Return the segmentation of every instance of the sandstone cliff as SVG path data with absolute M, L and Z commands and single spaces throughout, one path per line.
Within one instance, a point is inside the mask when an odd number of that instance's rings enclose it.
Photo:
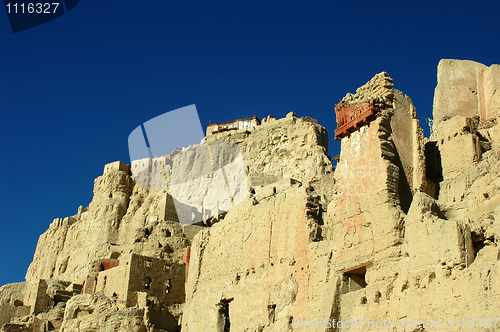
M 442 60 L 438 67 L 438 83 L 435 94 L 433 136 L 424 138 L 411 98 L 396 90 L 388 73 L 381 73 L 336 105 L 337 121 L 336 139 L 341 140 L 341 151 L 335 171 L 328 153 L 327 130 L 314 120 L 291 113 L 279 121 L 270 116 L 259 126 L 209 135 L 202 144 L 185 149 L 170 166 L 187 170 L 182 174 L 192 180 L 179 194 L 167 185 L 162 189 L 145 189 L 138 185 L 141 176 L 129 166 L 119 162 L 106 165 L 103 175 L 95 179 L 93 200 L 87 208 L 80 207 L 75 216 L 55 220 L 40 238 L 24 283 L 0 287 L 0 322 L 3 331 L 288 331 L 304 328 L 320 331 L 361 330 L 393 331 L 398 326 L 404 331 L 427 331 L 439 327 L 445 331 L 470 330 L 470 317 L 488 331 L 500 330 L 500 323 L 494 325 L 500 314 L 500 251 L 498 245 L 500 233 L 500 137 L 498 131 L 500 77 L 498 65 L 489 67 L 470 61 Z M 200 180 L 197 174 L 211 172 L 204 146 L 220 142 L 238 145 L 247 177 L 237 188 L 244 193 L 233 207 L 204 216 L 198 225 L 180 226 L 177 201 L 206 205 L 205 181 L 215 175 Z M 166 168 L 166 178 L 172 178 L 171 168 Z M 239 158 L 225 155 L 228 163 Z M 201 164 L 192 163 L 195 154 Z

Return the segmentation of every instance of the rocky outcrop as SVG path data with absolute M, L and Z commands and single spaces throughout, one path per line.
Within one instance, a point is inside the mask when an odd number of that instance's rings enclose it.
M 103 175 L 95 179 L 93 200 L 87 208 L 80 207 L 75 216 L 55 219 L 39 240 L 33 261 L 28 270 L 25 284 L 4 290 L 2 298 L 6 305 L 13 305 L 11 298 L 19 298 L 20 309 L 6 309 L 5 322 L 16 316 L 30 314 L 23 324 L 25 328 L 39 329 L 33 319 L 67 331 L 82 329 L 109 329 L 108 315 L 120 317 L 130 308 L 141 306 L 128 323 L 114 327 L 120 330 L 155 328 L 167 330 L 174 329 L 180 324 L 189 260 L 185 255 L 195 234 L 204 227 L 195 225 L 181 226 L 179 205 L 206 212 L 211 203 L 206 199 L 213 200 L 216 207 L 201 220 L 210 225 L 223 218 L 228 209 L 246 199 L 250 193 L 260 200 L 273 195 L 269 188 L 261 189 L 259 184 L 276 183 L 274 191 L 283 192 L 291 186 L 290 174 L 295 173 L 299 179 L 313 179 L 333 170 L 327 153 L 326 130 L 314 120 L 307 118 L 299 119 L 292 113 L 286 118 L 265 125 L 212 135 L 200 144 L 183 149 L 167 167 L 158 169 L 153 180 L 164 184 L 164 189 L 148 189 L 136 184 L 136 179 L 143 182 L 139 172 L 120 162 L 105 165 Z M 85 303 L 76 306 L 90 308 L 80 315 L 67 312 L 61 316 L 59 308 L 72 306 L 74 294 L 98 294 L 106 302 L 90 303 L 88 298 L 74 298 Z M 221 191 L 227 194 L 226 184 L 233 189 L 229 207 L 221 210 Z M 317 223 L 311 222 L 311 236 L 319 232 Z M 282 165 L 277 162 L 284 159 L 288 162 Z M 135 325 L 138 316 L 144 317 Z M 223 170 L 219 177 L 215 176 L 219 170 Z M 311 173 L 311 169 L 318 169 L 317 173 Z M 105 309 L 92 309 L 94 305 Z M 218 179 L 223 182 L 213 184 Z
M 436 88 L 434 100 L 434 137 L 438 145 L 441 155 L 444 180 L 451 179 L 467 170 L 475 168 L 485 152 L 492 150 L 499 152 L 500 146 L 500 139 L 498 125 L 500 114 L 500 65 L 493 65 L 489 67 L 476 62 L 444 59 L 440 61 L 438 68 L 438 84 Z M 458 146 L 462 149 L 460 154 L 455 153 Z
M 426 144 L 435 143 L 424 139 L 410 99 L 392 87 L 392 79 L 382 72 L 354 95 L 348 95 L 342 102 L 341 112 L 353 110 L 352 120 L 363 115 L 363 107 L 376 108 L 376 116 L 354 121 L 352 127 L 343 134 L 341 152 L 333 182 L 315 182 L 296 184 L 283 192 L 275 191 L 278 186 L 270 185 L 261 189 L 269 195 L 256 193 L 212 228 L 197 235 L 193 243 L 186 294 L 186 309 L 183 318 L 183 331 L 220 330 L 282 331 L 305 326 L 324 331 L 349 329 L 340 325 L 332 327 L 331 321 L 356 322 L 364 330 L 379 330 L 383 321 L 406 325 L 408 330 L 429 329 L 435 324 L 453 330 L 453 320 L 466 315 L 493 317 L 500 308 L 497 304 L 500 293 L 492 281 L 497 278 L 499 253 L 493 225 L 498 225 L 498 205 L 487 205 L 489 232 L 479 238 L 470 219 L 451 213 L 459 207 L 455 204 L 447 208 L 441 203 L 445 193 L 442 177 L 447 165 L 435 165 L 440 158 L 426 158 Z M 475 191 L 499 175 L 477 171 Z M 484 160 L 484 165 L 496 167 L 496 160 Z M 487 191 L 497 198 L 495 186 Z M 333 195 L 325 195 L 326 189 L 334 191 Z M 382 330 L 393 330 L 387 324 Z M 287 207 L 290 197 L 294 203 Z
M 60 330 L 61 332 L 84 331 L 120 331 L 143 332 L 147 331 L 144 321 L 144 308 L 127 308 L 120 310 L 116 304 L 111 299 L 104 296 L 85 294 L 73 297 L 66 305 L 64 313 L 64 320 Z
M 221 133 L 209 136 L 208 141 L 226 142 L 236 144 L 240 147 L 250 181 L 250 186 L 259 186 L 268 184 L 284 178 L 291 178 L 303 181 L 308 181 L 319 178 L 332 171 L 332 165 L 328 154 L 328 143 L 327 130 L 315 120 L 308 117 L 299 118 L 291 111 L 285 118 L 273 121 L 267 121 L 258 126 L 236 131 Z
M 438 84 L 435 91 L 434 102 L 434 119 L 439 122 L 444 120 L 449 117 L 457 116 L 472 116 L 477 115 L 485 120 L 498 117 L 500 114 L 500 66 L 495 64 L 488 67 L 480 63 L 472 61 L 448 59 L 444 59 L 439 62 L 438 69 Z
M 306 188 L 299 183 L 277 186 L 276 192 L 259 200 L 254 197 L 247 199 L 228 213 L 224 219 L 210 228 L 197 234 L 191 252 L 188 280 L 186 286 L 186 302 L 182 331 L 222 331 L 230 325 L 231 329 L 256 331 L 272 326 L 278 330 L 286 330 L 291 316 L 296 312 L 307 313 L 311 305 L 306 290 L 310 288 L 309 276 L 311 271 L 308 265 L 308 246 L 317 239 L 317 223 L 308 212 L 308 197 Z
M 409 331 L 469 329 L 471 322 L 491 331 L 500 310 L 499 262 L 500 204 L 500 157 L 497 125 L 498 66 L 487 67 L 470 61 L 442 60 L 439 65 L 434 110 L 433 136 L 425 139 L 410 98 L 394 88 L 389 75 L 383 71 L 336 106 L 337 122 L 336 138 L 341 139 L 341 151 L 335 171 L 328 155 L 327 130 L 311 118 L 299 118 L 292 112 L 281 120 L 268 116 L 260 126 L 211 134 L 201 144 L 184 148 L 167 164 L 160 165 L 154 178 L 141 177 L 138 170 L 119 162 L 106 165 L 102 176 L 96 178 L 92 203 L 72 217 L 56 219 L 41 237 L 24 283 L 0 287 L 0 321 L 3 331 L 262 331 L 288 331 L 298 328 L 314 328 L 318 331 L 338 331 L 353 328 L 369 331 L 392 331 L 397 327 Z M 193 215 L 201 215 L 198 225 L 181 226 L 179 204 Z M 136 183 L 156 183 L 160 189 L 147 189 Z M 140 170 L 154 167 L 152 162 Z M 224 210 L 222 202 L 231 203 Z

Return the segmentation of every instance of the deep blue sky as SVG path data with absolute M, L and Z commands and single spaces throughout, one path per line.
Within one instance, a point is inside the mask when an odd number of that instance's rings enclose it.
M 252 115 L 282 117 L 291 111 L 315 118 L 332 133 L 336 126 L 333 108 L 347 92 L 353 92 L 377 73 L 385 70 L 393 77 L 395 87 L 411 97 L 421 119 L 431 115 L 437 65 L 441 58 L 470 59 L 486 64 L 500 63 L 500 1 L 433 1 L 429 2 L 383 1 L 213 1 L 170 0 L 160 1 L 82 1 L 72 11 L 49 23 L 15 34 L 11 32 L 5 9 L 0 9 L 0 159 L 0 284 L 22 281 L 33 256 L 38 238 L 54 218 L 74 215 L 79 205 L 88 206 L 92 198 L 93 179 L 102 174 L 104 164 L 117 160 L 129 162 L 127 139 L 130 132 L 140 124 L 162 113 L 196 103 L 203 127 L 210 121 L 219 122 Z M 338 155 L 339 145 L 330 133 L 330 156 Z

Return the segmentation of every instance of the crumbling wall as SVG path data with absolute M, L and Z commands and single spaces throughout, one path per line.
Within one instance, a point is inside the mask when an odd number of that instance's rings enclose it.
M 0 305 L 4 305 L 19 306 L 20 302 L 22 302 L 26 291 L 26 282 L 22 282 L 20 283 L 14 283 L 5 285 L 0 287 Z
M 437 123 L 449 117 L 458 115 L 468 117 L 478 115 L 483 120 L 487 120 L 497 118 L 500 114 L 500 78 L 500 66 L 495 64 L 489 67 L 477 62 L 465 60 L 443 59 L 439 62 L 438 69 L 438 83 L 436 87 L 434 98 L 434 118 Z
M 146 332 L 148 330 L 144 321 L 145 308 L 120 308 L 109 298 L 99 295 L 82 294 L 74 297 L 67 303 L 64 313 L 64 319 L 60 331 L 62 332 L 85 331 L 123 331 Z
M 178 226 L 171 226 L 177 221 L 173 197 L 164 189 L 146 189 L 136 185 L 129 173 L 129 169 L 118 162 L 107 164 L 104 174 L 94 181 L 94 198 L 87 209 L 82 209 L 77 216 L 62 220 L 57 219 L 39 239 L 33 262 L 30 266 L 26 276 L 27 280 L 34 278 L 53 278 L 75 282 L 83 282 L 89 273 L 90 263 L 94 260 L 109 256 L 111 252 L 132 250 L 137 253 L 153 257 L 169 257 L 181 262 L 184 249 L 189 243 Z M 332 166 L 327 153 L 327 131 L 314 120 L 309 118 L 298 119 L 294 114 L 289 114 L 287 118 L 267 123 L 264 125 L 210 136 L 217 141 L 233 143 L 240 146 L 244 159 L 247 173 L 255 186 L 266 184 L 285 178 L 312 179 L 332 170 Z M 310 170 L 316 170 L 317 174 L 312 174 Z
M 494 161 L 500 154 L 500 134 L 498 122 L 500 114 L 500 65 L 493 65 L 489 67 L 473 61 L 442 59 L 438 66 L 438 82 L 435 93 L 434 102 L 434 134 L 440 154 L 442 164 L 443 180 L 440 184 L 439 202 L 444 206 L 448 206 L 445 210 L 453 210 L 452 205 L 476 205 L 478 199 L 464 194 L 475 180 L 483 175 L 478 170 L 485 169 L 484 164 L 488 164 Z M 466 202 L 472 200 L 471 204 Z
M 469 285 L 473 277 L 489 284 L 479 270 L 488 265 L 486 256 L 479 255 L 474 240 L 474 226 L 462 214 L 458 220 L 457 215 L 445 210 L 425 192 L 436 195 L 426 178 L 424 140 L 414 109 L 408 98 L 395 89 L 391 107 L 379 112 L 377 119 L 367 123 L 343 138 L 339 165 L 335 173 L 337 194 L 328 208 L 327 228 L 331 224 L 333 255 L 330 263 L 338 274 L 336 289 L 333 296 L 331 318 L 344 321 L 352 318 L 369 317 L 373 321 L 406 320 L 414 322 L 420 320 L 427 330 L 431 321 L 444 316 L 457 317 L 456 313 L 450 312 L 446 303 L 451 302 L 462 311 L 493 313 L 498 307 L 488 308 L 472 295 L 480 293 L 487 297 L 490 304 L 499 296 L 498 288 L 485 293 L 480 287 Z M 411 190 L 411 197 L 406 210 L 403 201 L 406 193 L 402 185 L 404 176 Z M 495 255 L 498 249 L 485 239 L 484 255 Z M 483 209 L 492 212 L 494 202 L 485 202 Z M 447 189 L 442 187 L 439 193 L 440 200 L 446 195 Z M 444 155 L 443 170 L 451 167 Z M 487 174 L 479 169 L 474 180 Z M 490 260 L 490 268 L 495 270 L 496 260 Z M 494 233 L 490 225 L 488 234 L 492 240 Z M 454 291 L 450 293 L 445 285 L 453 285 Z M 459 304 L 456 299 L 459 293 L 464 303 Z M 457 193 L 468 192 L 463 186 Z M 487 193 L 496 193 L 492 186 Z M 459 167 L 460 163 L 456 161 L 453 167 Z M 454 156 L 459 155 L 455 146 Z M 432 295 L 438 291 L 439 297 Z M 367 190 L 364 183 L 369 183 Z
M 30 311 L 30 307 L 24 306 L 2 305 L 0 305 L 0 326 L 1 328 L 4 324 L 9 323 L 12 318 L 29 315 Z
M 176 261 L 181 261 L 184 248 L 189 245 L 189 240 L 185 237 L 180 224 L 167 218 L 176 211 L 172 200 L 165 190 L 148 190 L 134 185 L 131 177 L 125 171 L 112 170 L 95 180 L 94 198 L 88 209 L 79 216 L 55 220 L 47 231 L 40 237 L 34 257 L 26 276 L 27 280 L 42 278 L 47 279 L 52 278 L 82 283 L 94 267 L 93 262 L 103 258 L 109 258 L 113 252 L 121 253 L 131 250 L 146 256 L 161 257 L 170 256 Z
M 65 218 L 62 222 L 58 219 L 54 221 L 46 232 L 40 236 L 33 261 L 28 269 L 26 276 L 26 280 L 37 279 L 59 279 L 74 282 L 82 282 L 88 273 L 87 265 L 90 260 L 105 256 L 109 251 L 110 243 L 117 245 L 120 225 L 130 203 L 130 197 L 132 193 L 132 181 L 128 172 L 111 169 L 96 179 L 94 185 L 94 197 L 87 210 L 79 215 L 79 220 L 74 217 Z
M 398 157 L 396 163 L 402 172 L 399 178 L 399 192 L 404 211 L 407 211 L 413 195 L 418 191 L 422 191 L 435 196 L 434 188 L 430 186 L 426 173 L 424 135 L 420 126 L 415 107 L 414 107 L 410 98 L 399 90 L 393 89 L 394 96 L 392 106 L 394 113 L 391 117 L 391 137 L 395 145 Z
M 364 86 L 358 89 L 356 95 L 348 94 L 341 103 L 344 104 L 368 100 L 374 100 L 378 106 L 377 118 L 366 123 L 348 136 L 342 137 L 340 160 L 335 174 L 336 186 L 336 194 L 328 208 L 329 216 L 327 226 L 331 228 L 330 234 L 334 244 L 334 252 L 338 253 L 341 261 L 346 263 L 345 269 L 371 262 L 373 257 L 401 242 L 403 234 L 402 229 L 403 209 L 408 210 L 412 195 L 406 174 L 413 176 L 414 154 L 421 151 L 415 151 L 412 140 L 403 141 L 403 137 L 414 136 L 412 121 L 415 117 L 415 112 L 410 100 L 400 92 L 392 88 L 392 80 L 387 73 L 380 73 Z
M 293 317 L 307 318 L 312 308 L 317 308 L 318 302 L 309 299 L 308 293 L 312 286 L 309 276 L 314 269 L 310 264 L 310 256 L 319 255 L 309 248 L 316 247 L 317 222 L 309 216 L 307 189 L 297 182 L 280 188 L 272 184 L 258 192 L 254 197 L 248 198 L 229 212 L 222 221 L 196 235 L 190 255 L 189 275 L 186 286 L 186 300 L 182 331 L 217 331 L 219 326 L 225 326 L 227 320 L 234 331 L 272 329 L 283 331 L 289 328 L 289 320 Z
M 458 115 L 443 121 L 436 123 L 435 136 L 441 156 L 441 160 L 444 180 L 449 180 L 460 174 L 465 170 L 475 167 L 480 160 L 482 155 L 480 141 L 477 130 L 479 120 L 475 117 L 467 117 Z M 457 148 L 460 148 L 460 153 L 457 153 Z
M 105 165 L 104 169 L 103 174 L 114 170 L 123 171 L 129 173 L 131 169 L 130 166 L 120 161 L 114 161 L 116 162 L 109 163 Z
M 50 298 L 48 294 L 48 282 L 44 279 L 36 279 L 28 282 L 26 291 L 24 299 L 24 302 L 26 305 L 31 307 L 31 313 L 37 314 L 48 308 L 49 306 L 53 304 L 53 299 Z
M 413 194 L 417 191 L 429 192 L 425 171 L 423 132 L 419 125 L 415 109 L 410 98 L 401 92 L 393 88 L 392 80 L 387 73 L 383 72 L 378 74 L 370 81 L 356 90 L 356 95 L 348 93 L 336 107 L 337 122 L 336 139 L 341 139 L 367 127 L 378 117 L 383 116 L 388 118 L 391 122 L 384 129 L 389 145 L 393 145 L 394 163 L 400 170 L 398 186 L 398 192 L 402 208 L 407 212 Z M 360 166 L 363 162 L 359 161 L 356 166 Z M 346 119 L 352 119 L 349 123 Z
M 266 185 L 284 178 L 290 178 L 306 182 L 316 178 L 320 178 L 333 169 L 331 161 L 328 155 L 328 131 L 315 120 L 308 117 L 298 118 L 292 111 L 283 119 L 265 122 L 258 126 L 236 131 L 221 133 L 207 137 L 208 141 L 226 142 L 238 144 L 242 152 L 247 174 L 250 179 L 250 186 Z
M 123 306 L 127 304 L 128 293 L 130 277 L 130 265 L 129 263 L 130 259 L 127 260 L 126 257 L 121 257 L 121 264 L 115 267 L 98 272 L 86 279 L 91 281 L 93 276 L 95 280 L 93 289 L 88 288 L 86 293 L 91 294 L 97 293 L 98 294 L 103 294 L 114 299 Z
M 329 213 L 334 223 L 339 212 L 353 222 L 344 224 L 342 218 L 333 226 L 334 244 L 341 242 L 348 249 L 338 250 L 342 255 L 332 260 L 341 276 L 331 317 L 342 320 L 352 317 L 370 317 L 371 321 L 419 322 L 412 327 L 429 329 L 431 321 L 444 323 L 442 317 L 451 317 L 459 319 L 460 315 L 492 315 L 500 309 L 497 304 L 491 306 L 484 303 L 496 303 L 500 295 L 499 287 L 491 287 L 491 281 L 498 272 L 498 249 L 496 243 L 498 224 L 498 188 L 495 182 L 498 176 L 498 159 L 492 151 L 485 151 L 482 136 L 477 130 L 479 121 L 475 112 L 470 109 L 474 102 L 453 100 L 451 95 L 448 103 L 458 107 L 441 120 L 435 120 L 434 134 L 441 153 L 437 157 L 428 152 L 433 161 L 442 160 L 442 165 L 435 165 L 430 173 L 436 173 L 442 168 L 442 174 L 432 174 L 435 179 L 444 178 L 440 183 L 439 192 L 434 191 L 424 177 L 415 187 L 408 214 L 401 214 L 401 238 L 384 252 L 367 257 L 383 240 L 370 246 L 371 235 L 382 230 L 381 239 L 389 240 L 395 229 L 387 226 L 384 233 L 384 225 L 398 225 L 394 215 L 378 213 L 377 204 L 366 209 L 358 208 L 364 204 L 362 198 L 345 198 L 342 190 Z M 413 174 L 415 184 L 415 170 L 423 174 L 425 161 L 422 156 L 423 144 L 414 145 L 413 172 L 407 172 L 405 165 L 405 152 L 411 144 L 397 144 L 398 133 L 406 133 L 399 138 L 419 136 L 419 130 L 415 132 L 415 116 L 402 116 L 396 121 L 391 120 L 390 130 L 374 121 L 343 139 L 342 154 L 346 150 L 347 163 L 343 164 L 341 155 L 336 177 L 346 174 L 349 167 L 373 163 L 381 159 L 377 153 L 368 153 L 378 145 L 368 143 L 370 138 L 390 152 L 399 154 L 402 167 L 393 176 Z M 375 189 L 368 196 L 373 200 L 385 196 L 382 190 L 385 181 L 370 178 L 369 184 Z M 350 177 L 350 181 L 337 180 L 339 188 L 350 184 L 359 179 L 359 183 L 369 182 L 359 174 Z M 365 215 L 375 214 L 374 221 L 379 223 L 377 229 L 370 232 L 372 222 L 366 222 Z M 386 191 L 394 193 L 401 200 L 401 187 L 390 186 L 388 181 Z M 379 133 L 368 134 L 374 125 L 378 125 Z M 350 248 L 361 256 L 345 254 Z M 438 197 L 437 201 L 425 193 L 426 191 Z M 355 280 L 361 280 L 356 287 L 350 286 Z M 396 107 L 399 103 L 395 103 L 393 118 L 396 114 Z M 407 134 L 412 127 L 413 136 Z M 397 159 L 390 159 L 397 165 Z
M 173 262 L 151 257 L 146 257 L 138 255 L 132 255 L 130 261 L 130 267 L 128 279 L 128 298 L 132 299 L 134 295 L 131 293 L 144 292 L 155 297 L 164 304 L 173 303 L 183 303 L 185 297 L 184 284 L 185 280 L 184 273 L 185 269 L 183 264 L 178 264 Z
M 173 200 L 167 190 L 150 190 L 139 187 L 121 165 L 113 163 L 95 183 L 95 197 L 88 209 L 80 208 L 76 216 L 55 220 L 40 238 L 34 260 L 27 274 L 28 284 L 0 288 L 0 320 L 10 319 L 4 330 L 37 329 L 135 331 L 176 330 L 182 316 L 182 331 L 284 331 L 313 324 L 319 331 L 348 330 L 347 326 L 328 326 L 324 319 L 413 322 L 408 331 L 431 330 L 430 322 L 439 322 L 442 329 L 466 317 L 494 318 L 500 311 L 499 257 L 500 211 L 500 155 L 497 151 L 496 128 L 497 68 L 448 60 L 440 64 L 436 92 L 434 139 L 424 139 L 410 98 L 392 88 L 392 79 L 384 72 L 342 100 L 343 124 L 356 120 L 342 135 L 342 148 L 337 170 L 333 173 L 327 151 L 326 130 L 309 117 L 299 119 L 292 113 L 280 120 L 267 119 L 261 126 L 212 135 L 211 139 L 238 144 L 242 150 L 251 186 L 245 199 L 210 227 L 191 226 L 184 229 L 172 218 Z M 370 117 L 358 119 L 367 105 L 377 109 Z M 391 327 L 367 326 L 366 321 L 361 330 L 390 331 Z M 68 282 L 84 282 L 86 294 L 74 296 L 82 287 Z M 35 312 L 25 317 L 11 317 L 29 309 Z M 427 176 L 440 186 L 434 189 Z M 44 279 L 56 276 L 67 281 Z M 352 110 L 359 113 L 347 117 Z
M 337 195 L 330 204 L 328 208 L 329 218 L 326 225 L 332 227 L 330 234 L 334 244 L 334 249 L 343 261 L 356 265 L 370 261 L 374 255 L 392 246 L 400 241 L 402 227 L 401 223 L 403 212 L 400 207 L 398 191 L 400 170 L 393 161 L 396 155 L 393 143 L 385 139 L 390 121 L 389 114 L 382 114 L 378 119 L 342 140 L 340 162 L 335 173 Z

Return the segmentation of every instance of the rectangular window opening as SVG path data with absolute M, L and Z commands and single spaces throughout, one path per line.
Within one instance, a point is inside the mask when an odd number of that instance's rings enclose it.
M 222 328 L 222 332 L 230 332 L 230 322 L 229 309 L 229 305 L 233 298 L 229 299 L 224 299 L 218 304 L 219 312 L 219 324 Z
M 358 266 L 353 268 L 342 271 L 343 275 L 343 294 L 359 290 L 365 288 L 367 285 L 365 277 L 366 277 L 366 272 L 368 265 Z

